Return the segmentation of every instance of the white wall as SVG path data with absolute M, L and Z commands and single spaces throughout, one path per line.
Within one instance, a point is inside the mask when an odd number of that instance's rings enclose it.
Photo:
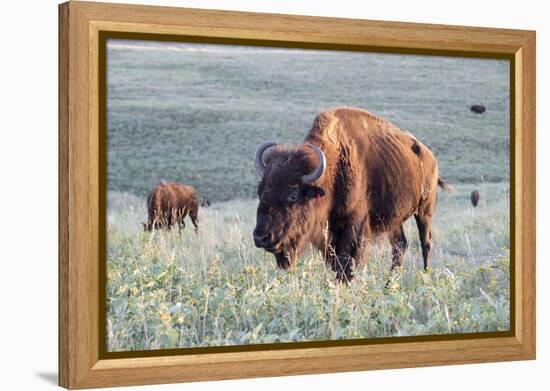
M 57 367 L 57 1 L 50 0 L 4 1 L 1 6 L 1 28 L 0 92 L 2 99 L 0 129 L 0 234 L 1 242 L 0 297 L 2 305 L 0 320 L 0 359 L 3 363 L 0 381 L 4 389 L 41 389 L 54 387 Z M 160 0 L 156 1 L 132 1 L 136 3 L 297 14 L 513 28 L 536 29 L 538 34 L 538 116 L 538 209 L 537 218 L 538 244 L 538 360 L 534 362 L 521 362 L 294 377 L 232 381 L 220 383 L 196 383 L 184 386 L 189 390 L 212 390 L 222 387 L 226 390 L 352 388 L 371 389 L 442 390 L 508 390 L 521 388 L 542 389 L 536 384 L 548 378 L 550 348 L 547 335 L 549 307 L 547 303 L 549 276 L 545 255 L 550 251 L 548 238 L 550 213 L 547 200 L 550 195 L 550 187 L 545 168 L 550 165 L 550 154 L 542 151 L 550 147 L 549 136 L 545 131 L 548 124 L 548 22 L 544 23 L 543 1 L 495 1 L 463 0 L 450 2 L 438 1 L 381 1 L 371 2 L 352 0 L 307 1 L 185 0 L 178 1 Z M 154 389 L 180 389 L 183 385 L 159 386 Z

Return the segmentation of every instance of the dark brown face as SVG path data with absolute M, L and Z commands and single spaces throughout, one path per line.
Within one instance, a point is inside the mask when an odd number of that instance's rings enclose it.
M 316 164 L 315 155 L 311 155 L 308 150 L 277 148 L 271 155 L 265 165 L 262 178 L 258 187 L 259 204 L 257 211 L 257 223 L 253 233 L 254 242 L 256 246 L 274 254 L 279 267 L 286 269 L 292 265 L 307 241 L 312 228 L 316 221 L 316 209 L 320 204 L 325 192 L 321 187 L 308 183 L 303 183 L 303 175 L 312 171 Z

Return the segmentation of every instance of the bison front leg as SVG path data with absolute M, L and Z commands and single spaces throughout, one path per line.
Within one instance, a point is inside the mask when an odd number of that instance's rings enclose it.
M 336 279 L 340 282 L 350 282 L 353 278 L 356 267 L 360 264 L 365 244 L 365 239 L 368 235 L 367 228 L 368 226 L 366 221 L 359 224 L 354 224 L 344 225 L 340 231 L 333 232 L 330 245 L 327 254 L 327 260 L 334 272 L 336 272 Z

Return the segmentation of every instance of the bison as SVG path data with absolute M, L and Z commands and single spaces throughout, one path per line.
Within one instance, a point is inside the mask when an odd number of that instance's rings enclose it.
M 473 206 L 474 207 L 476 207 L 479 201 L 480 195 L 478 191 L 476 190 L 474 190 L 471 194 L 470 199 Z
M 476 104 L 474 106 L 473 104 L 470 108 L 471 111 L 477 114 L 482 114 L 486 111 L 486 107 L 484 105 Z
M 429 149 L 410 133 L 399 129 L 391 123 L 364 110 L 346 107 L 341 107 L 319 113 L 302 144 L 297 146 L 282 146 L 272 142 L 261 145 L 255 153 L 255 166 L 261 178 L 258 188 L 259 203 L 253 238 L 256 246 L 274 254 L 278 267 L 289 269 L 309 242 L 324 253 L 326 262 L 336 273 L 337 281 L 348 282 L 352 280 L 354 271 L 361 261 L 366 241 L 383 234 L 388 234 L 392 249 L 392 269 L 401 265 L 407 245 L 403 224 L 409 217 L 414 216 L 418 228 L 424 264 L 426 270 L 432 242 L 432 220 L 435 210 L 438 185 L 450 192 L 450 186 L 438 176 L 437 160 Z
M 163 181 L 149 193 L 147 200 L 148 218 L 147 223 L 143 224 L 146 231 L 150 231 L 154 229 L 169 229 L 176 224 L 180 230 L 186 227 L 184 220 L 188 213 L 195 228 L 195 232 L 198 232 L 198 204 L 196 191 L 193 187 L 177 183 L 167 183 Z
M 209 199 L 205 197 L 202 198 L 201 207 L 206 208 L 210 207 L 211 205 L 211 203 Z

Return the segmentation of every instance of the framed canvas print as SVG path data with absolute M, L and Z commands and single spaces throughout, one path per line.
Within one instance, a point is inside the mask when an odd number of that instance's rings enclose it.
M 59 6 L 59 160 L 60 386 L 82 388 L 530 359 L 535 359 L 535 32 L 527 31 L 79 2 L 68 2 Z

